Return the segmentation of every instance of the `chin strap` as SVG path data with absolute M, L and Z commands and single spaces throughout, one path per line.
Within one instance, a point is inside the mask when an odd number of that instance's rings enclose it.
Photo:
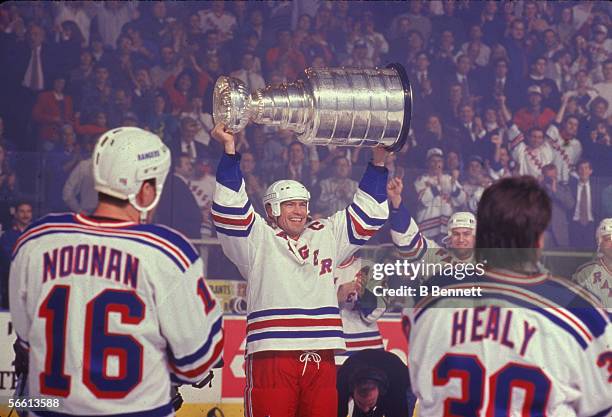
M 156 195 L 152 203 L 145 207 L 140 206 L 136 200 L 136 196 L 135 194 L 128 196 L 128 200 L 133 207 L 140 213 L 140 223 L 143 224 L 147 222 L 147 216 L 148 212 L 154 208 L 159 202 L 162 190 L 158 187 L 156 187 Z

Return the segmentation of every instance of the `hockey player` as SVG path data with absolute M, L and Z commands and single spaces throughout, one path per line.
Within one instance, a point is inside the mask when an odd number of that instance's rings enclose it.
M 612 217 L 602 220 L 596 232 L 596 241 L 598 245 L 598 251 L 596 259 L 579 267 L 574 275 L 574 281 L 586 288 L 598 297 L 606 308 L 612 309 Z
M 465 298 L 437 296 L 418 297 L 410 318 L 412 325 L 410 336 L 409 367 L 413 392 L 418 396 L 419 416 L 435 417 L 450 416 L 544 416 L 608 416 L 612 411 L 611 383 L 612 379 L 612 325 L 609 317 L 591 294 L 565 279 L 554 277 L 540 269 L 539 262 L 544 233 L 551 218 L 551 203 L 546 193 L 531 176 L 501 179 L 485 191 L 478 207 L 476 241 L 476 261 L 486 263 L 485 276 L 477 279 L 467 278 L 461 281 L 436 276 L 429 280 L 444 290 L 460 291 L 476 286 L 481 288 L 483 297 Z
M 406 219 L 402 225 L 391 229 L 391 236 L 400 257 L 411 262 L 422 262 L 426 264 L 441 264 L 474 263 L 474 249 L 476 226 L 475 216 L 469 212 L 459 212 L 453 213 L 448 222 L 448 229 L 446 239 L 447 248 L 440 247 L 436 242 L 425 237 L 420 231 L 416 223 L 402 204 L 399 209 L 402 218 Z M 423 280 L 428 277 L 428 274 L 423 274 L 417 278 Z
M 313 221 L 308 218 L 309 192 L 301 183 L 288 180 L 277 181 L 269 187 L 263 200 L 267 218 L 263 218 L 254 212 L 247 196 L 232 135 L 219 124 L 212 132 L 214 138 L 221 142 L 225 151 L 218 166 L 213 208 L 215 226 L 225 254 L 235 263 L 247 281 L 247 316 L 245 412 L 247 416 L 261 417 L 310 416 L 325 417 L 334 416 L 337 404 L 335 381 L 334 349 L 345 349 L 336 291 L 333 279 L 338 263 L 349 257 L 379 229 L 389 216 L 386 198 L 387 171 L 384 167 L 385 151 L 381 148 L 373 148 L 373 162 L 368 166 L 350 206 L 326 219 Z
M 174 415 L 171 403 L 171 384 L 201 382 L 221 357 L 223 342 L 221 309 L 203 278 L 203 264 L 197 252 L 185 238 L 170 228 L 147 223 L 160 197 L 171 159 L 170 151 L 156 135 L 137 128 L 123 127 L 108 131 L 99 138 L 93 154 L 93 171 L 99 203 L 92 216 L 72 213 L 48 215 L 31 225 L 16 243 L 10 275 L 10 309 L 21 355 L 29 358 L 28 388 L 31 398 L 42 396 L 61 399 L 53 409 L 32 412 L 36 416 L 91 416 L 95 415 L 145 417 Z
M 359 351 L 369 349 L 384 349 L 383 341 L 377 322 L 385 313 L 387 306 L 387 302 L 384 298 L 375 296 L 367 287 L 371 266 L 363 259 L 356 256 L 352 256 L 337 267 L 335 280 L 338 291 L 338 300 L 346 347 L 346 351 L 336 353 L 336 365 L 342 365 L 348 357 Z M 401 179 L 393 177 L 387 185 L 387 193 L 391 210 L 390 218 L 393 225 L 398 221 L 394 217 L 402 214 L 397 209 L 401 201 L 401 194 L 403 186 Z

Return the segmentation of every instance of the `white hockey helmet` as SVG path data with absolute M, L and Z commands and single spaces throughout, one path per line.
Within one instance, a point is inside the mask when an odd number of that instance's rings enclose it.
M 603 237 L 610 235 L 612 235 L 612 218 L 604 218 L 600 223 L 596 231 L 596 241 L 598 245 L 600 244 Z
M 157 135 L 136 127 L 120 127 L 108 131 L 99 137 L 92 156 L 94 183 L 97 191 L 119 199 L 128 200 L 140 213 L 142 222 L 146 217 L 147 212 L 155 207 L 159 201 L 165 180 L 171 164 L 171 154 L 168 148 Z M 155 200 L 147 207 L 140 207 L 136 201 L 136 196 L 144 181 L 151 179 L 155 179 L 156 194 Z
M 475 234 L 476 224 L 476 219 L 474 215 L 470 212 L 456 212 L 451 215 L 447 225 L 448 236 L 450 237 L 453 229 L 458 228 L 467 228 L 472 229 Z
M 264 208 L 267 204 L 271 204 L 272 213 L 275 217 L 280 216 L 281 211 L 280 206 L 282 202 L 294 200 L 302 200 L 308 202 L 310 199 L 310 194 L 304 185 L 297 181 L 291 180 L 280 180 L 271 184 L 267 189 L 263 199 Z

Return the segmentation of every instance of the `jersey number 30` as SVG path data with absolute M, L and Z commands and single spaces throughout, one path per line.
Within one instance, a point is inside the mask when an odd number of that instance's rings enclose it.
M 511 405 L 513 388 L 522 388 L 525 392 L 521 416 L 544 416 L 551 386 L 551 382 L 541 369 L 516 363 L 509 363 L 489 378 L 489 406 L 486 415 L 492 417 L 508 417 Z M 480 415 L 483 406 L 484 388 L 486 372 L 479 358 L 475 355 L 447 354 L 437 363 L 433 371 L 433 386 L 443 386 L 449 383 L 450 378 L 458 378 L 461 382 L 462 398 L 447 398 L 444 402 L 444 417 L 472 417 Z
M 109 332 L 108 317 L 110 313 L 117 313 L 122 324 L 137 325 L 145 318 L 145 305 L 138 295 L 132 291 L 108 289 L 103 291 L 87 303 L 84 334 L 82 381 L 98 399 L 116 399 L 126 397 L 132 389 L 138 385 L 142 379 L 143 357 L 143 346 L 131 335 Z M 40 375 L 40 393 L 45 394 L 66 397 L 70 394 L 71 376 L 65 374 L 66 335 L 70 286 L 55 285 L 39 308 L 38 316 L 45 319 L 46 354 L 44 371 Z M 109 375 L 107 369 L 108 362 L 111 355 L 117 358 L 117 370 L 113 375 Z

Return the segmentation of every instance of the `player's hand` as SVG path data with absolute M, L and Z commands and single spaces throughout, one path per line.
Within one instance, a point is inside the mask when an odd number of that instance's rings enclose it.
M 387 184 L 387 195 L 388 199 L 391 203 L 394 208 L 398 208 L 401 203 L 401 195 L 403 188 L 403 182 L 401 178 L 393 177 Z
M 235 154 L 235 140 L 233 134 L 227 130 L 224 124 L 218 123 L 211 132 L 211 136 L 220 143 L 224 146 L 225 153 L 232 155 Z

